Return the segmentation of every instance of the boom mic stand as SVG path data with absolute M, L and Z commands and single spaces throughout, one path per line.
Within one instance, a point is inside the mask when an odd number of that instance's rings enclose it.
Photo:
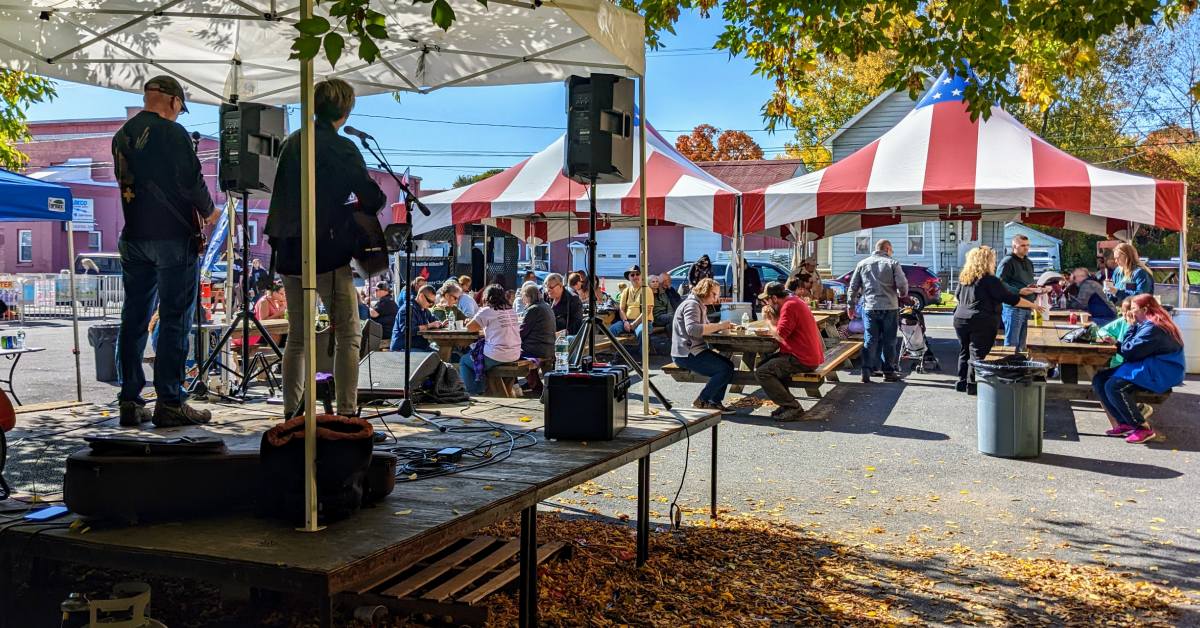
M 569 358 L 571 365 L 587 372 L 595 361 L 595 338 L 597 329 L 608 338 L 614 351 L 646 382 L 653 393 L 667 410 L 672 410 L 672 404 L 643 372 L 643 368 L 629 353 L 597 315 L 596 291 L 599 285 L 596 275 L 596 248 L 597 214 L 596 185 L 594 177 L 589 183 L 589 234 L 586 241 L 588 282 L 592 282 L 589 287 L 588 314 L 575 338 L 583 340 L 575 343 Z M 652 322 L 643 302 L 643 333 L 650 333 Z M 585 341 L 588 347 L 586 359 L 582 354 Z
M 199 370 L 189 389 L 190 394 L 204 395 L 208 388 L 201 378 L 217 364 L 231 375 L 241 380 L 236 389 L 221 397 L 245 403 L 250 383 L 253 378 L 263 373 L 267 375 L 269 385 L 273 390 L 276 384 L 267 359 L 260 353 L 251 360 L 249 342 L 251 324 L 255 327 L 260 335 L 267 343 L 278 359 L 282 360 L 282 352 L 256 315 L 250 303 L 249 240 L 248 216 L 249 190 L 242 190 L 242 244 L 243 266 L 241 273 L 241 307 Z M 219 360 L 221 351 L 241 324 L 241 371 L 234 370 Z M 233 264 L 231 259 L 227 265 L 226 280 L 232 280 Z
M 406 182 L 397 175 L 389 163 L 368 142 L 369 135 L 354 130 L 353 135 L 357 136 L 361 144 L 377 161 L 398 185 L 404 197 L 406 231 L 401 248 L 405 255 L 404 274 L 404 283 L 405 305 L 404 310 L 405 332 L 404 365 L 404 395 L 397 412 L 401 417 L 418 419 L 436 427 L 440 431 L 445 432 L 446 428 L 429 417 L 440 416 L 440 412 L 431 410 L 419 412 L 412 399 L 410 375 L 411 366 L 412 323 L 411 316 L 414 295 L 411 287 L 412 257 L 414 252 L 413 237 L 413 214 L 412 209 L 415 204 L 423 215 L 430 216 L 430 211 L 416 196 Z M 353 128 L 347 127 L 348 133 Z

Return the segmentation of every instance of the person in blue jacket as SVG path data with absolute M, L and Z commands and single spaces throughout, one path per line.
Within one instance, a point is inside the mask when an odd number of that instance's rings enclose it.
M 1154 291 L 1154 280 L 1152 274 L 1143 264 L 1135 247 L 1128 243 L 1121 243 L 1114 248 L 1114 261 L 1118 264 L 1113 272 L 1112 287 L 1106 286 L 1106 291 L 1111 293 L 1114 303 L 1121 303 L 1124 299 L 1140 294 L 1147 294 L 1152 295 Z
M 1131 297 L 1129 309 L 1135 321 L 1122 339 L 1118 352 L 1124 360 L 1120 366 L 1098 372 L 1093 380 L 1093 387 L 1108 415 L 1112 428 L 1105 433 L 1109 436 L 1124 437 L 1128 443 L 1143 443 L 1155 437 L 1155 433 L 1134 398 L 1137 391 L 1144 390 L 1155 393 L 1164 393 L 1182 382 L 1185 376 L 1185 365 L 1182 335 L 1167 313 L 1152 295 L 1143 294 Z

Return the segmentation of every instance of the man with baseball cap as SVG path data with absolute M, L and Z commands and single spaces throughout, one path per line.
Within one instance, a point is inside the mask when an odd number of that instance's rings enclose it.
M 118 244 L 123 270 L 122 280 L 125 294 L 117 345 L 118 367 L 123 383 L 118 397 L 121 426 L 134 427 L 151 419 L 158 428 L 204 423 L 210 420 L 211 413 L 188 406 L 182 386 L 190 326 L 198 283 L 198 263 L 204 223 L 211 224 L 218 216 L 188 132 L 176 120 L 180 113 L 187 111 L 183 89 L 176 79 L 165 75 L 152 78 L 144 84 L 144 109 L 128 120 L 112 139 L 112 152 L 125 222 Z M 157 306 L 159 318 L 153 381 L 158 397 L 152 414 L 140 394 L 146 382 L 142 364 L 149 321 Z
M 771 415 L 775 420 L 792 421 L 802 418 L 804 412 L 787 386 L 793 374 L 814 371 L 824 361 L 824 346 L 812 312 L 804 301 L 793 296 L 782 283 L 773 281 L 766 284 L 758 299 L 775 310 L 777 321 L 772 332 L 779 345 L 779 351 L 765 357 L 755 370 L 755 377 L 767 395 L 778 407 Z

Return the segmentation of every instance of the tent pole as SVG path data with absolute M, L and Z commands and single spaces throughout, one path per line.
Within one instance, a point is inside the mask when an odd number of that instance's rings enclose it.
M 305 432 L 304 455 L 305 522 L 303 531 L 312 532 L 318 531 L 317 494 L 315 475 L 316 442 L 316 354 L 315 311 L 316 307 L 315 236 L 315 137 L 313 125 L 314 76 L 313 59 L 300 60 L 301 144 L 301 179 L 302 285 L 304 313 L 301 322 L 305 349 L 303 399 Z M 314 0 L 300 0 L 301 19 L 312 18 Z
M 1183 218 L 1180 229 L 1180 298 L 1177 302 L 1179 307 L 1188 307 L 1188 301 L 1188 261 L 1188 185 L 1183 185 Z
M 78 305 L 76 299 L 75 255 L 73 221 L 67 221 L 67 243 L 68 249 L 69 289 L 72 311 L 73 343 L 73 352 L 75 362 L 77 401 L 82 403 L 82 384 L 79 342 L 79 326 Z
M 641 262 L 643 275 L 642 288 L 642 304 L 643 332 L 641 336 L 641 358 L 643 414 L 650 415 L 649 367 L 650 357 L 650 337 L 653 327 L 653 310 L 647 306 L 650 302 L 649 276 L 647 194 L 647 171 L 646 167 L 647 137 L 647 114 L 645 106 L 645 84 L 646 78 L 644 74 L 638 79 L 639 143 L 639 159 L 640 167 L 639 188 L 641 223 Z
M 741 195 L 739 195 L 735 203 L 735 213 L 734 236 L 732 247 L 734 266 L 733 265 L 734 290 L 732 295 L 734 302 L 739 302 L 744 294 L 745 280 L 744 258 L 745 254 L 744 232 L 742 226 L 742 218 L 743 212 Z

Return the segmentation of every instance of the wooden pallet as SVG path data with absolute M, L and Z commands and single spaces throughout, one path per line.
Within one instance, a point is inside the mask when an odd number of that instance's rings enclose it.
M 465 538 L 428 555 L 410 567 L 355 593 L 347 593 L 339 597 L 339 603 L 347 606 L 382 605 L 397 613 L 428 615 L 448 621 L 455 625 L 482 625 L 487 618 L 486 598 L 516 582 L 519 576 L 519 540 L 480 536 L 472 538 Z M 538 565 L 558 556 L 569 557 L 571 546 L 561 540 L 540 544 L 537 554 Z

